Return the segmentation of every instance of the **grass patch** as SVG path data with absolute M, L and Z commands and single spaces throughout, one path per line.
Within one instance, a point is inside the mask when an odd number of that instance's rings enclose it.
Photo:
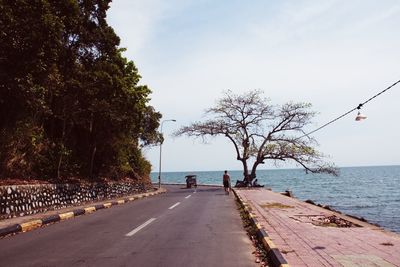
M 275 203 L 269 203 L 261 204 L 260 206 L 265 209 L 268 208 L 268 209 L 272 208 L 283 209 L 295 208 L 293 206 L 285 205 L 281 203 L 277 203 L 273 202 Z

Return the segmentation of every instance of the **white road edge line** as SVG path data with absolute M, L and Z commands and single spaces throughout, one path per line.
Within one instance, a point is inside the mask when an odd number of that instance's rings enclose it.
M 180 204 L 180 202 L 177 202 L 177 203 L 173 205 L 170 207 L 168 208 L 171 210 Z
M 191 197 L 191 195 L 189 195 L 184 198 L 187 199 Z
M 156 221 L 156 218 L 152 218 L 150 219 L 130 232 L 125 235 L 126 236 L 130 237 L 132 236 L 148 225 L 154 221 L 155 219 Z

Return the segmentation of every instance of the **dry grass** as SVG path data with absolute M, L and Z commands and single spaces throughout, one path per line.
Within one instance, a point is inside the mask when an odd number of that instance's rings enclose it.
M 281 203 L 264 203 L 266 204 L 261 204 L 260 206 L 265 209 L 275 208 L 280 209 L 285 209 L 294 208 L 293 206 L 285 205 Z

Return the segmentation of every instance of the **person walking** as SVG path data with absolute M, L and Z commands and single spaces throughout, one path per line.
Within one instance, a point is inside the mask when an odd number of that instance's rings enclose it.
M 229 194 L 230 188 L 230 177 L 226 169 L 224 172 L 223 179 L 223 183 L 224 189 L 226 194 Z

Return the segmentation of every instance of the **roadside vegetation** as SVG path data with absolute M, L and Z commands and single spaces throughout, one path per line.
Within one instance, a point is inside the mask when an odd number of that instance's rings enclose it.
M 122 56 L 123 49 L 119 47 L 120 39 L 106 21 L 106 13 L 109 7 L 110 0 L 68 0 L 64 1 L 46 0 L 14 0 L 0 2 L 0 180 L 5 178 L 57 180 L 65 180 L 72 177 L 94 180 L 104 176 L 113 179 L 147 177 L 151 170 L 151 165 L 142 155 L 142 147 L 156 143 L 161 138 L 157 130 L 161 116 L 148 102 L 151 91 L 146 85 L 139 85 L 140 76 L 133 62 Z
M 235 202 L 241 218 L 243 226 L 248 236 L 251 241 L 254 248 L 253 254 L 255 258 L 255 262 L 260 264 L 261 267 L 268 266 L 269 266 L 268 261 L 267 251 L 266 251 L 264 246 L 257 236 L 257 229 L 252 223 L 250 220 L 248 213 L 246 211 L 240 203 L 238 199 L 236 198 Z

